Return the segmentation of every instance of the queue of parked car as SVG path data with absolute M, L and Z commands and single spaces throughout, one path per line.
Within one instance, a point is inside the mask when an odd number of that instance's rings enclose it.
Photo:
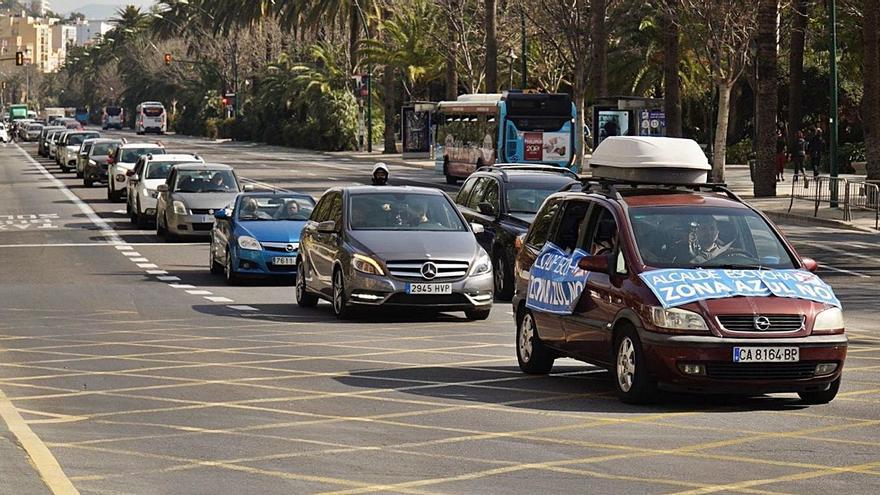
M 132 223 L 142 226 L 154 221 L 156 234 L 166 239 L 202 236 L 209 238 L 207 268 L 232 284 L 249 277 L 278 277 L 292 281 L 294 299 L 300 307 L 313 307 L 323 298 L 338 318 L 357 318 L 378 309 L 409 308 L 435 312 L 463 311 L 469 320 L 487 319 L 494 302 L 512 300 L 516 356 L 523 373 L 549 374 L 557 358 L 570 357 L 611 370 L 617 394 L 625 402 L 640 403 L 656 399 L 658 390 L 704 391 L 742 393 L 797 392 L 805 404 L 831 402 L 839 389 L 847 347 L 843 312 L 833 290 L 816 275 L 817 262 L 800 256 L 770 220 L 720 184 L 707 183 L 708 161 L 694 141 L 668 138 L 610 137 L 597 148 L 591 160 L 592 177 L 585 178 L 554 166 L 499 165 L 481 168 L 466 179 L 454 199 L 439 189 L 387 185 L 388 167 L 374 168 L 374 185 L 331 188 L 315 202 L 310 196 L 288 191 L 254 192 L 230 166 L 208 163 L 195 154 L 169 154 L 160 143 L 128 142 L 55 126 L 42 128 L 38 147 L 65 171 L 74 167 L 87 186 L 103 181 L 110 200 L 124 201 Z

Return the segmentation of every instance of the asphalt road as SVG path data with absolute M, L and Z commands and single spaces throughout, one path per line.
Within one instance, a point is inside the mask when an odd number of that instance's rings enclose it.
M 375 314 L 367 321 L 338 322 L 325 302 L 311 311 L 295 307 L 291 286 L 250 284 L 230 288 L 208 273 L 206 243 L 159 243 L 152 231 L 131 228 L 122 204 L 108 203 L 103 187 L 90 188 L 36 155 L 34 145 L 0 147 L 0 415 L 0 494 L 63 493 L 104 494 L 499 493 L 866 493 L 880 493 L 880 331 L 876 325 L 880 271 L 878 236 L 826 228 L 783 226 L 801 252 L 822 262 L 822 274 L 844 302 L 851 342 L 841 393 L 830 405 L 803 407 L 794 395 L 780 394 L 747 399 L 669 395 L 660 405 L 631 407 L 615 400 L 609 374 L 574 361 L 558 361 L 551 377 L 529 377 L 518 372 L 513 345 L 514 330 L 509 305 L 497 304 L 487 322 L 467 322 L 457 313 L 434 319 L 415 314 Z M 195 151 L 210 161 L 230 164 L 247 180 L 319 195 L 326 187 L 368 182 L 370 163 L 286 149 L 164 136 L 169 151 Z M 391 182 L 447 187 L 429 171 L 394 166 Z

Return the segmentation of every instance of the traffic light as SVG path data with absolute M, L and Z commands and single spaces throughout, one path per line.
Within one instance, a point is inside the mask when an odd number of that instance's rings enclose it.
M 172 61 L 172 55 L 169 53 L 165 53 L 164 56 L 164 62 L 166 66 L 170 66 Z
M 225 106 L 229 106 L 230 102 L 230 101 L 226 96 L 222 97 L 222 104 L 225 108 Z
M 17 51 L 15 56 L 16 66 L 23 66 L 24 64 L 24 52 L 20 51 Z

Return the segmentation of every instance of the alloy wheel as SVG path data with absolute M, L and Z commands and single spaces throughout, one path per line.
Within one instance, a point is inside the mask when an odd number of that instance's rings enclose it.
M 616 368 L 618 383 L 621 391 L 625 392 L 629 392 L 633 385 L 636 370 L 635 363 L 635 347 L 629 336 L 624 336 L 618 347 L 617 364 Z
M 344 309 L 344 291 L 343 280 L 341 271 L 335 271 L 333 282 L 333 306 L 334 312 L 338 315 L 342 313 Z
M 521 359 L 524 363 L 528 363 L 531 359 L 533 350 L 533 345 L 532 340 L 534 336 L 534 323 L 531 314 L 526 314 L 522 319 L 518 343 L 518 351 Z

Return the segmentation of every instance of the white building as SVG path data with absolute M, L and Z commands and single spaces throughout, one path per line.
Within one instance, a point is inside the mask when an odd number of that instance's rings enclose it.
M 81 24 L 77 24 L 76 43 L 77 46 L 87 46 L 97 41 L 101 37 L 114 28 L 113 24 L 105 20 L 90 20 Z
M 42 16 L 46 16 L 47 12 L 51 11 L 51 5 L 50 0 L 32 0 L 31 4 L 34 10 Z

